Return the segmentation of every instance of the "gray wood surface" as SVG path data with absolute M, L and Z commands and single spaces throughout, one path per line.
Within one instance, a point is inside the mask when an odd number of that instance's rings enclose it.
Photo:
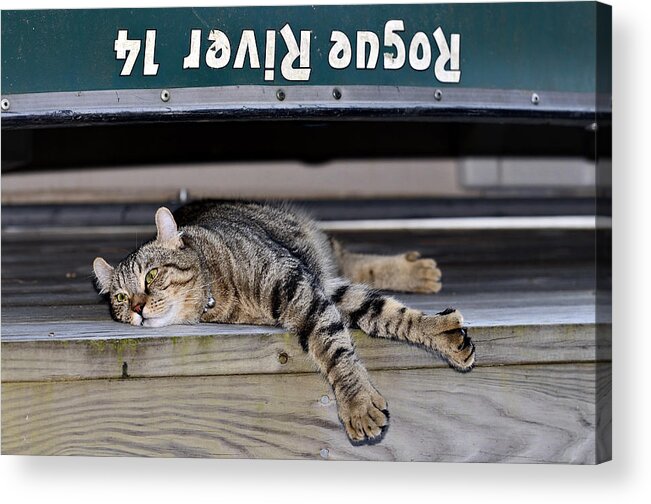
M 592 463 L 609 458 L 610 394 L 610 344 L 603 326 L 597 325 L 594 267 L 585 234 L 536 233 L 531 240 L 519 233 L 470 236 L 447 234 L 440 240 L 418 233 L 352 236 L 351 249 L 391 253 L 417 248 L 438 259 L 444 274 L 444 290 L 439 295 L 395 295 L 408 305 L 432 313 L 451 305 L 462 310 L 477 348 L 477 366 L 470 374 L 457 374 L 435 356 L 419 348 L 371 338 L 356 330 L 354 336 L 358 352 L 391 407 L 391 426 L 383 443 L 370 447 L 351 447 L 338 421 L 330 389 L 301 350 L 295 337 L 278 328 L 208 324 L 148 329 L 112 322 L 106 303 L 93 289 L 90 265 L 96 254 L 115 262 L 148 237 L 94 235 L 37 238 L 28 234 L 2 235 L 2 453 L 43 454 L 311 458 L 346 459 Z
M 76 324 L 85 326 L 85 331 L 70 339 L 44 338 L 2 340 L 2 381 L 69 380 L 95 378 L 121 378 L 125 372 L 131 377 L 151 377 L 272 373 L 292 373 L 313 372 L 316 368 L 301 349 L 295 336 L 273 329 L 245 325 L 233 332 L 233 326 L 214 326 L 212 333 L 202 332 L 203 326 L 169 328 L 156 336 L 142 337 L 139 328 L 132 328 L 133 336 L 118 337 L 106 325 Z M 571 325 L 509 326 L 486 327 L 471 332 L 477 351 L 477 366 L 489 366 L 534 363 L 584 362 L 595 361 L 597 352 L 594 324 Z M 359 356 L 368 369 L 447 368 L 447 364 L 437 356 L 414 346 L 369 337 L 360 331 L 355 331 L 353 335 Z M 32 325 L 19 325 L 28 332 L 34 330 Z M 288 356 L 285 363 L 280 363 L 280 354 Z M 601 358 L 609 349 L 600 349 Z
M 443 290 L 440 295 L 496 293 L 502 294 L 514 291 L 542 292 L 559 291 L 594 290 L 594 266 L 588 263 L 506 264 L 501 263 L 488 265 L 480 264 L 473 266 L 439 263 L 443 273 Z M 50 259 L 46 256 L 40 260 L 24 264 L 12 264 L 6 261 L 2 262 L 2 292 L 6 297 L 3 301 L 3 306 L 49 305 L 53 299 L 59 304 L 96 304 L 100 301 L 93 287 L 91 266 L 93 258 L 97 255 L 92 253 L 80 259 Z
M 394 293 L 386 293 L 397 298 L 409 306 L 432 314 L 451 306 L 461 310 L 469 327 L 489 327 L 503 325 L 532 325 L 562 323 L 574 324 L 595 322 L 595 294 L 585 290 L 545 292 L 511 290 L 500 295 L 492 293 L 466 293 L 452 294 L 444 292 L 434 295 L 413 295 Z M 113 332 L 117 336 L 141 337 L 183 331 L 183 328 L 161 329 L 135 328 L 113 322 L 110 316 L 108 304 L 91 291 L 86 294 L 96 298 L 97 304 L 69 304 L 2 306 L 3 337 L 12 338 L 26 337 L 29 333 L 23 324 L 34 325 L 33 338 L 38 338 L 53 331 L 60 337 L 75 337 L 76 332 L 88 335 L 88 323 L 99 324 L 98 329 L 101 333 Z M 204 324 L 188 330 L 187 334 L 193 334 L 197 331 L 202 334 L 210 334 L 215 324 Z M 61 331 L 61 324 L 64 320 L 71 323 L 68 330 Z M 50 294 L 48 300 L 58 299 L 56 295 Z M 237 326 L 232 331 L 238 332 Z
M 349 444 L 337 418 L 335 405 L 326 383 L 317 374 L 241 375 L 202 377 L 26 383 L 3 383 L 2 388 L 2 452 L 10 453 L 61 455 L 108 455 L 263 458 L 352 459 L 370 460 L 595 463 L 595 363 L 565 365 L 485 367 L 464 376 L 449 369 L 425 369 L 370 372 L 373 380 L 386 397 L 392 414 L 390 427 L 383 442 L 374 446 L 354 447 Z M 603 373 L 601 386 L 608 388 L 609 373 Z

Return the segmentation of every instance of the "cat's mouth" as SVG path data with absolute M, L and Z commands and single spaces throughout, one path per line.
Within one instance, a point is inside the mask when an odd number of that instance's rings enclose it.
M 145 327 L 159 327 L 166 326 L 178 323 L 183 323 L 179 316 L 180 307 L 175 303 L 169 303 L 162 307 L 164 311 L 159 309 L 153 314 L 148 306 L 147 306 L 139 313 L 132 311 L 130 315 L 131 317 L 128 322 L 131 325 Z
M 144 317 L 139 314 L 133 312 L 129 315 L 132 317 L 128 320 L 130 324 L 136 326 L 142 326 L 145 319 Z
M 139 325 L 143 327 L 160 327 L 175 324 L 176 309 L 172 306 L 164 313 L 160 315 L 152 316 L 137 315 L 133 321 L 134 325 Z
M 164 317 L 148 317 L 138 316 L 139 322 L 136 320 L 134 320 L 134 325 L 138 325 L 142 327 L 158 327 L 166 325 L 170 325 L 171 322 L 165 322 L 168 317 L 162 316 Z

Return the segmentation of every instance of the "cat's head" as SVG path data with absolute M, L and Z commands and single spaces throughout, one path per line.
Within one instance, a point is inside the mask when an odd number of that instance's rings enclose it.
M 199 259 L 195 252 L 184 246 L 183 239 L 172 214 L 167 208 L 161 207 L 156 213 L 157 238 L 145 244 L 113 267 L 100 257 L 94 258 L 93 267 L 100 293 L 108 293 L 113 317 L 120 322 L 151 327 L 158 327 L 173 324 L 198 322 L 206 302 L 206 289 Z

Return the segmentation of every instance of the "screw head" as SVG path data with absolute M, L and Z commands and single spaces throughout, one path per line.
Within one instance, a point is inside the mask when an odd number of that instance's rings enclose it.
M 434 98 L 438 101 L 440 101 L 442 98 L 442 92 L 440 89 L 436 89 L 434 93 Z
M 276 98 L 280 101 L 284 101 L 286 97 L 285 93 L 282 89 L 278 89 L 276 92 Z
M 328 405 L 330 401 L 330 399 L 328 395 L 323 395 L 320 399 L 320 403 L 323 405 Z
M 287 363 L 289 358 L 288 354 L 285 352 L 281 352 L 278 356 L 278 360 L 281 365 L 283 365 Z
M 535 105 L 537 105 L 539 103 L 540 99 L 539 95 L 537 93 L 533 93 L 531 97 L 531 102 Z
M 163 89 L 160 94 L 160 97 L 163 102 L 167 102 L 170 100 L 171 94 L 168 89 Z
M 5 98 L 1 100 L 0 104 L 0 108 L 4 111 L 9 110 L 10 106 L 10 103 L 8 99 L 6 98 Z
M 329 456 L 329 450 L 326 448 L 322 448 L 320 451 L 320 455 L 323 459 L 327 459 Z
M 332 96 L 337 100 L 341 99 L 342 95 L 342 93 L 340 89 L 336 88 L 334 88 L 332 92 Z

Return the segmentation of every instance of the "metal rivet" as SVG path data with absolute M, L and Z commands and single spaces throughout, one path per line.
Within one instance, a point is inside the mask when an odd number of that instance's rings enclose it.
M 2 99 L 0 103 L 0 108 L 4 111 L 9 110 L 10 106 L 10 102 L 9 100 L 5 98 L 6 99 Z
M 288 354 L 285 352 L 281 352 L 278 356 L 278 361 L 283 365 L 287 363 L 289 358 Z
M 332 92 L 332 96 L 337 100 L 341 99 L 342 95 L 342 93 L 339 88 L 334 88 Z
M 330 401 L 330 400 L 329 396 L 325 395 L 323 395 L 320 399 L 320 403 L 323 405 L 328 405 Z
M 531 102 L 535 105 L 537 105 L 539 103 L 540 99 L 539 95 L 537 93 L 533 93 L 531 97 Z
M 322 448 L 320 451 L 320 456 L 325 459 L 327 459 L 329 456 L 329 450 L 326 448 Z
M 436 89 L 434 93 L 434 98 L 438 101 L 440 101 L 442 98 L 442 92 L 440 89 Z
M 168 102 L 171 96 L 170 92 L 168 90 L 164 89 L 163 89 L 160 94 L 160 97 L 163 102 Z
M 276 98 L 280 101 L 284 101 L 286 96 L 284 91 L 282 89 L 278 89 L 276 93 Z

